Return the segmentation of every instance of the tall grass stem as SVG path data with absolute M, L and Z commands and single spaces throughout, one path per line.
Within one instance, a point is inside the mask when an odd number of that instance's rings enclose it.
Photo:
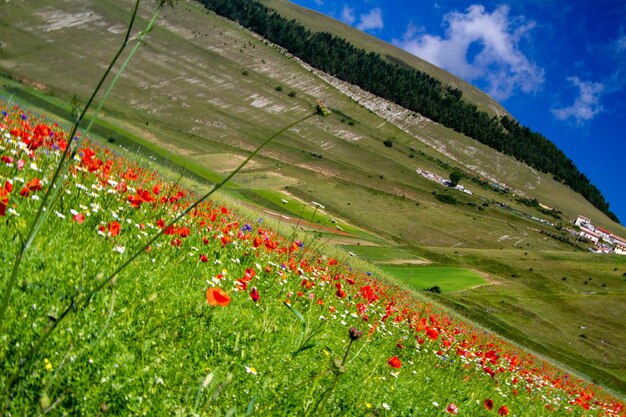
M 42 199 L 26 237 L 16 256 L 8 283 L 2 295 L 2 301 L 0 304 L 0 333 L 3 329 L 5 315 L 10 303 L 11 294 L 18 276 L 20 265 L 43 223 L 46 208 L 50 206 L 56 193 L 53 194 L 68 156 L 72 148 L 72 141 L 78 129 L 88 110 L 120 56 L 126 47 L 135 21 L 141 0 L 136 0 L 126 34 L 123 42 L 101 78 L 80 115 L 75 121 L 70 134 L 68 143 L 55 170 L 49 185 Z

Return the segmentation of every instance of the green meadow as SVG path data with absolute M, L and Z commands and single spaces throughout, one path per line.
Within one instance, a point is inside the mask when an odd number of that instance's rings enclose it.
M 239 26 L 206 11 L 196 1 L 181 1 L 172 9 L 166 9 L 153 32 L 125 72 L 93 128 L 93 137 L 118 152 L 134 151 L 160 169 L 168 169 L 175 181 L 194 181 L 199 189 L 217 182 L 268 135 L 311 111 L 318 98 L 335 111 L 327 118 L 310 120 L 292 129 L 269 145 L 223 189 L 225 198 L 288 236 L 297 236 L 307 246 L 344 254 L 352 263 L 371 262 L 364 266 L 507 337 L 511 340 L 570 367 L 599 384 L 626 393 L 626 329 L 623 322 L 626 300 L 626 257 L 592 255 L 567 232 L 533 220 L 532 216 L 566 225 L 580 213 L 592 218 L 596 224 L 626 236 L 626 228 L 609 220 L 576 193 L 549 177 L 429 120 L 393 119 L 387 112 L 368 110 L 368 100 L 349 97 L 274 47 Z M 3 6 L 0 18 L 0 96 L 69 125 L 73 102 L 83 104 L 121 37 L 119 29 L 127 23 L 129 2 L 73 0 L 66 2 L 43 0 L 36 2 L 11 2 Z M 470 180 L 487 174 L 561 212 L 560 221 L 520 202 L 513 192 L 503 193 Z M 186 398 L 203 398 L 201 378 L 213 376 L 209 398 L 221 389 L 235 365 L 213 365 L 210 371 L 194 373 L 193 389 L 185 378 Z M 470 196 L 416 175 L 417 167 L 446 178 L 455 166 L 468 173 L 461 183 L 474 193 Z M 318 16 L 278 0 L 264 2 L 315 28 Z M 341 24 L 324 21 L 324 27 L 373 50 L 383 48 Z M 156 309 L 146 293 L 142 303 L 123 314 L 137 326 L 150 315 L 133 317 L 134 311 Z M 274 309 L 262 312 L 272 327 L 296 331 L 298 318 L 271 320 Z M 504 111 L 479 92 L 463 85 L 464 92 L 481 107 Z M 202 340 L 232 355 L 239 345 L 236 338 L 224 346 L 212 339 Z M 241 324 L 238 335 L 262 349 L 253 332 Z M 144 5 L 138 21 L 143 25 L 152 9 Z M 434 194 L 452 195 L 457 204 L 446 204 Z M 421 293 L 434 285 L 441 287 L 442 294 Z M 188 314 L 163 310 L 156 320 L 167 321 L 166 314 Z M 424 65 L 403 55 L 396 56 L 414 65 Z M 106 318 L 106 299 L 98 311 Z M 236 378 L 249 376 L 241 366 Z M 164 336 L 170 341 L 177 337 L 174 331 Z M 200 323 L 188 333 L 203 331 Z M 285 380 L 270 389 L 289 386 Z M 91 21 L 80 22 L 83 12 Z M 166 287 L 164 297 L 176 290 Z M 141 359 L 143 350 L 130 356 Z
M 379 266 L 385 272 L 396 279 L 407 284 L 412 288 L 419 290 L 425 290 L 437 286 L 443 293 L 458 291 L 478 286 L 487 284 L 486 280 L 474 271 L 461 268 L 451 267 L 417 266 L 386 266 Z

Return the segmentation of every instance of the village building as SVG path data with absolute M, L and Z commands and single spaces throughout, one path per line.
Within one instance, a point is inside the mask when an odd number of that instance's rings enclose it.
M 589 250 L 593 253 L 603 254 L 607 254 L 611 253 L 611 249 L 607 247 L 597 246 Z
M 579 215 L 574 224 L 578 226 L 580 230 L 576 232 L 572 229 L 568 230 L 570 233 L 575 232 L 578 237 L 583 238 L 593 243 L 596 247 L 588 249 L 592 252 L 597 253 L 614 253 L 620 255 L 626 255 L 626 239 L 619 237 L 608 230 L 601 227 L 595 227 L 587 217 Z M 601 240 L 605 243 L 600 243 Z
M 626 240 L 622 238 L 615 235 L 611 235 L 612 240 L 615 245 L 614 253 L 620 255 L 626 255 Z
M 595 244 L 597 244 L 600 239 L 600 235 L 598 234 L 594 231 L 586 227 L 581 227 L 581 230 L 579 236 L 584 238 L 590 241 Z
M 601 227 L 595 229 L 595 232 L 600 235 L 601 239 L 606 242 L 609 243 L 613 243 L 613 241 L 611 237 L 612 233 L 609 231 Z
M 593 227 L 591 224 L 591 220 L 585 217 L 586 216 L 579 215 L 575 222 L 575 225 L 582 227 L 585 227 L 589 228 L 589 226 Z

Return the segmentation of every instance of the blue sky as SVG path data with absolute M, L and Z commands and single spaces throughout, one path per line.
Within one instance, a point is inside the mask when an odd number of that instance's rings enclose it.
M 542 134 L 555 143 L 601 191 L 622 223 L 626 224 L 626 2 L 619 0 L 517 0 L 508 2 L 487 0 L 477 1 L 455 0 L 291 0 L 298 4 L 324 13 L 396 45 L 445 69 L 475 85 L 495 98 L 521 123 Z

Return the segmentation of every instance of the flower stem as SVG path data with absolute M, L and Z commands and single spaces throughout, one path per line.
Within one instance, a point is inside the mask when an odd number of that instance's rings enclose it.
M 53 193 L 62 171 L 66 160 L 72 148 L 72 141 L 80 125 L 93 101 L 100 90 L 115 64 L 126 47 L 135 21 L 139 6 L 141 0 L 136 0 L 126 34 L 123 42 L 94 90 L 80 115 L 76 120 L 73 126 L 70 134 L 68 143 L 55 170 L 47 190 L 39 206 L 26 238 L 21 247 L 16 255 L 10 277 L 2 296 L 2 300 L 0 304 L 0 332 L 2 332 L 6 312 L 9 306 L 11 294 L 16 282 L 20 265 L 43 223 L 45 210 L 51 203 L 56 192 Z

